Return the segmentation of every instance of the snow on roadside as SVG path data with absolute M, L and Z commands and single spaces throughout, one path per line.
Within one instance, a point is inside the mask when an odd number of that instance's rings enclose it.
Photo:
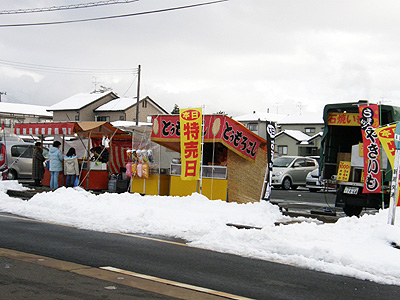
M 343 218 L 334 224 L 323 224 L 311 221 L 278 226 L 273 225 L 278 221 L 291 220 L 281 215 L 278 207 L 266 202 L 244 204 L 228 203 L 221 201 L 211 201 L 198 193 L 186 197 L 158 196 L 142 196 L 138 194 L 106 194 L 96 195 L 79 188 L 61 188 L 53 192 L 46 192 L 36 195 L 29 201 L 11 198 L 6 194 L 0 183 L 0 211 L 52 222 L 71 225 L 86 229 L 109 232 L 142 233 L 170 236 L 185 239 L 192 246 L 249 257 L 286 263 L 316 270 L 374 281 L 380 283 L 400 285 L 400 251 L 391 246 L 393 242 L 400 245 L 400 219 L 397 218 L 395 226 L 387 225 L 387 209 L 375 215 L 366 215 L 360 218 Z M 227 226 L 227 223 L 243 224 L 262 228 L 245 230 Z

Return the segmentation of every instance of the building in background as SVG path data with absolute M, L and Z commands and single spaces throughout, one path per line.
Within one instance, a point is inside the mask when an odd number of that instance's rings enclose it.
M 69 122 L 82 121 L 95 121 L 95 114 L 94 110 L 102 105 L 107 103 L 119 97 L 114 92 L 110 91 L 105 91 L 107 92 L 93 93 L 80 93 L 63 100 L 49 107 L 48 111 L 53 112 L 53 121 L 56 122 L 71 121 Z
M 52 122 L 53 114 L 46 110 L 50 107 L 44 106 L 26 104 L 12 103 L 0 102 L 0 124 L 7 128 L 13 128 L 16 123 L 46 122 Z
M 105 121 L 109 122 L 120 121 L 136 121 L 136 99 L 132 98 L 117 98 L 95 109 L 95 121 Z M 147 117 L 152 115 L 165 114 L 169 113 L 149 97 L 147 96 L 139 101 L 139 118 L 138 122 L 147 122 Z
M 124 98 L 119 98 L 113 91 L 105 91 L 107 92 L 85 93 L 80 93 L 70 97 L 49 107 L 48 110 L 53 112 L 53 121 L 58 122 L 71 121 L 75 122 L 82 121 L 104 121 L 108 122 L 121 121 L 136 121 L 136 99 L 123 97 Z M 164 109 L 149 97 L 147 96 L 139 101 L 139 122 L 147 122 L 147 116 L 159 114 L 168 114 Z
M 284 115 L 252 111 L 253 113 L 242 115 L 234 118 L 235 120 L 240 122 L 253 132 L 265 139 L 266 137 L 266 127 L 268 122 L 273 122 L 276 124 L 277 134 L 275 140 L 275 156 L 289 155 L 312 156 L 319 156 L 321 136 L 324 126 L 323 118 L 322 117 L 323 113 L 296 115 Z

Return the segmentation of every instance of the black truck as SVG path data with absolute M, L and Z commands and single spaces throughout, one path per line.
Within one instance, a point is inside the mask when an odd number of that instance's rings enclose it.
M 372 208 L 379 209 L 383 207 L 387 208 L 389 204 L 390 184 L 392 177 L 391 167 L 385 153 L 381 148 L 381 163 L 382 181 L 381 183 L 382 193 L 367 193 L 363 192 L 364 182 L 365 182 L 363 174 L 364 168 L 364 161 L 362 155 L 363 140 L 359 114 L 359 106 L 369 105 L 367 101 L 361 100 L 357 102 L 345 103 L 329 104 L 325 106 L 323 116 L 325 125 L 321 143 L 320 164 L 319 168 L 321 181 L 326 183 L 327 185 L 336 184 L 336 207 L 342 207 L 347 216 L 357 216 L 362 212 L 363 208 Z M 379 105 L 379 110 L 380 126 L 400 121 L 400 107 L 385 105 Z M 344 160 L 350 166 L 348 180 L 338 180 L 338 175 L 339 163 Z

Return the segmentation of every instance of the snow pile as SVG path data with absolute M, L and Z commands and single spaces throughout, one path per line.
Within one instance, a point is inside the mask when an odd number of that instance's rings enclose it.
M 137 194 L 108 194 L 95 195 L 78 188 L 61 188 L 56 191 L 38 194 L 29 201 L 11 198 L 0 190 L 0 211 L 12 213 L 37 219 L 71 225 L 86 229 L 109 232 L 140 233 L 163 235 L 181 238 L 189 241 L 189 245 L 249 257 L 286 263 L 322 271 L 365 279 L 381 283 L 400 285 L 400 251 L 391 246 L 392 242 L 400 246 L 400 226 L 387 226 L 387 210 L 374 215 L 366 215 L 360 218 L 342 218 L 335 224 L 325 224 L 302 218 L 304 222 L 287 225 L 275 226 L 275 222 L 292 220 L 288 217 L 282 216 L 277 207 L 266 202 L 245 204 L 229 203 L 221 201 L 211 201 L 199 194 L 186 197 L 141 196 Z M 261 228 L 245 230 L 225 225 L 229 223 L 249 225 Z M 396 224 L 400 222 L 398 217 Z
M 15 190 L 20 191 L 29 190 L 29 188 L 25 187 L 20 184 L 19 184 L 17 180 L 4 180 L 6 181 L 0 180 L 0 191 L 5 192 L 8 190 Z

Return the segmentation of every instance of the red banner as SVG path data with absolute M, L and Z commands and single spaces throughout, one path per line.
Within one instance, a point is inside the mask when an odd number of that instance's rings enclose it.
M 220 142 L 239 155 L 254 162 L 257 153 L 260 146 L 266 146 L 266 141 L 265 140 L 253 133 L 240 123 L 224 115 L 204 115 L 204 142 Z M 170 143 L 180 142 L 181 126 L 179 119 L 179 115 L 163 115 L 161 116 L 153 116 L 153 129 L 151 139 L 154 141 L 160 142 L 167 146 Z
M 379 139 L 375 130 L 379 125 L 379 107 L 376 105 L 368 105 L 359 107 L 361 129 L 363 141 L 364 167 L 364 186 L 363 193 L 381 193 L 381 188 L 382 178 L 381 180 L 380 149 Z

